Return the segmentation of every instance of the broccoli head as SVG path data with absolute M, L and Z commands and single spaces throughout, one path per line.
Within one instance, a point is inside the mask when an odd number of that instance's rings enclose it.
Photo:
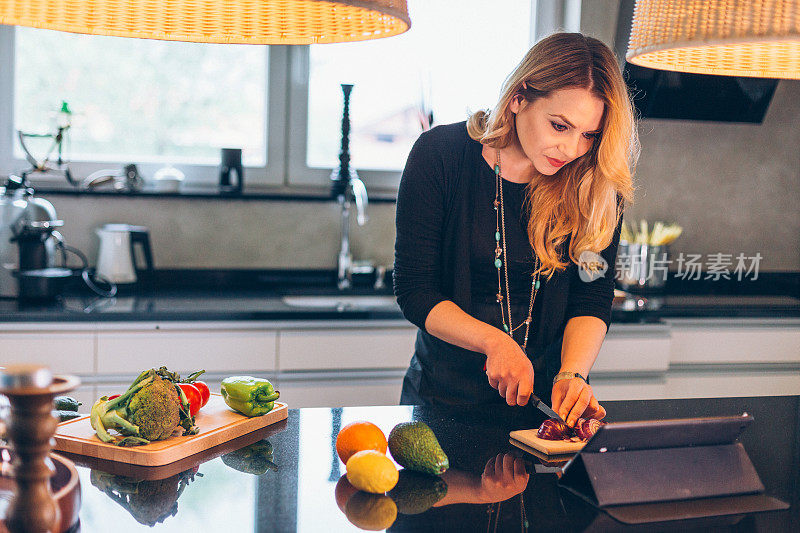
M 102 441 L 123 446 L 133 446 L 145 444 L 153 440 L 162 440 L 168 438 L 180 425 L 188 435 L 198 432 L 193 419 L 189 413 L 188 401 L 176 383 L 162 377 L 154 370 L 149 370 L 142 373 L 122 395 L 113 399 L 104 396 L 93 405 L 90 418 L 92 426 Z M 107 430 L 114 428 L 125 438 L 119 439 L 109 434 Z
M 149 440 L 162 440 L 167 438 L 175 431 L 180 421 L 180 398 L 173 383 L 164 380 L 156 375 L 153 380 L 133 395 L 128 404 L 128 421 L 135 425 L 139 428 L 139 437 Z
M 96 470 L 92 470 L 90 474 L 91 483 L 110 498 L 128 511 L 139 523 L 153 527 L 158 523 L 162 523 L 168 518 L 177 514 L 178 508 L 178 499 L 187 485 L 195 479 L 196 469 L 191 469 L 165 479 L 157 480 L 141 480 L 107 473 Z

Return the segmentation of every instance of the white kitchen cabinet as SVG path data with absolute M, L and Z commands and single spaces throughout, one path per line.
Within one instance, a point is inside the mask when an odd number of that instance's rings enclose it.
M 409 327 L 381 328 L 349 328 L 345 329 L 333 328 L 328 324 L 326 328 L 321 328 L 280 331 L 278 341 L 278 370 L 284 371 L 335 369 L 406 369 L 413 353 L 417 329 Z
M 666 374 L 654 375 L 645 377 L 632 375 L 626 376 L 606 376 L 593 374 L 591 380 L 592 390 L 601 403 L 614 400 L 652 399 L 668 397 Z
M 800 394 L 800 319 L 792 318 L 768 319 L 733 319 L 676 318 L 663 320 L 669 337 L 667 342 L 669 366 L 661 374 L 641 377 L 604 372 L 601 358 L 605 352 L 620 354 L 616 340 L 610 332 L 592 373 L 592 387 L 600 400 L 685 398 L 749 396 Z M 641 351 L 647 359 L 652 359 L 643 342 Z M 653 338 L 646 342 L 653 348 Z M 659 354 L 664 347 L 659 346 Z
M 221 378 L 238 372 L 270 378 L 281 389 L 282 399 L 294 407 L 397 404 L 404 372 L 413 353 L 417 329 L 403 320 L 360 321 L 323 321 L 276 321 L 127 323 L 123 322 L 29 324 L 4 324 L 0 336 L 0 362 L 22 361 L 46 364 L 57 373 L 77 374 L 84 383 L 77 393 L 85 404 L 98 396 L 122 391 L 140 369 L 165 365 L 182 374 L 204 368 L 211 388 L 217 391 Z M 593 388 L 601 400 L 788 394 L 800 394 L 800 319 L 783 319 L 671 319 L 659 324 L 612 324 L 591 374 Z
M 800 371 L 797 367 L 783 369 L 779 367 L 769 368 L 761 368 L 754 365 L 754 368 L 740 367 L 727 369 L 718 367 L 693 368 L 683 367 L 671 369 L 666 377 L 665 398 L 696 398 L 786 395 L 800 395 Z
M 788 318 L 784 319 L 671 319 L 667 320 L 672 336 L 670 360 L 672 364 L 745 364 L 768 363 L 800 363 L 800 319 Z
M 281 401 L 286 401 L 292 408 L 309 407 L 331 407 L 385 405 L 397 405 L 399 402 L 404 371 L 397 370 L 388 372 L 343 372 L 332 374 L 307 372 L 278 375 L 276 385 L 281 395 Z
M 92 375 L 95 371 L 95 343 L 94 335 L 89 332 L 67 332 L 53 331 L 46 329 L 41 331 L 35 326 L 28 330 L 0 333 L 0 364 L 18 363 L 39 364 L 48 366 L 56 374 L 68 373 L 82 375 Z
M 137 330 L 103 331 L 97 333 L 97 373 L 115 375 L 129 374 L 135 369 L 164 366 L 183 374 L 203 368 L 208 372 L 272 371 L 276 366 L 276 332 L 256 330 L 187 329 L 165 329 L 152 327 Z
M 669 327 L 664 324 L 613 324 L 610 329 L 604 341 L 592 370 L 592 376 L 611 374 L 625 374 L 662 373 L 668 370 L 670 362 L 670 346 L 671 340 Z
M 593 390 L 600 401 L 621 400 L 731 397 L 785 395 L 800 395 L 800 369 L 762 368 L 756 366 L 752 368 L 741 367 L 727 368 L 714 365 L 703 367 L 673 367 L 663 375 L 644 378 L 628 377 L 595 377 L 591 382 Z

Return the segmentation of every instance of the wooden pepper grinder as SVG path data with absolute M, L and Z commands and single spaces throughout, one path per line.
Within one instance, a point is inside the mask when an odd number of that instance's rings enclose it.
M 10 503 L 7 514 L 6 526 L 10 532 L 42 533 L 53 531 L 59 517 L 59 511 L 51 490 L 50 479 L 55 470 L 49 456 L 53 443 L 52 439 L 58 422 L 52 415 L 54 397 L 72 390 L 79 384 L 78 378 L 71 376 L 53 376 L 48 368 L 35 365 L 10 365 L 0 369 L 0 393 L 7 396 L 11 405 L 10 418 L 7 429 L 7 435 L 14 451 L 14 475 L 17 488 L 14 499 Z

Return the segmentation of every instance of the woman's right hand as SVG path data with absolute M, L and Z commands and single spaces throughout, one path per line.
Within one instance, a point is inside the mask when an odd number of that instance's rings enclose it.
M 482 475 L 478 497 L 481 503 L 493 503 L 507 500 L 526 490 L 529 479 L 529 475 L 526 470 L 524 458 L 516 457 L 508 453 L 502 453 L 488 460 Z
M 490 385 L 497 390 L 510 406 L 519 405 L 526 405 L 533 390 L 534 378 L 534 372 L 532 364 L 519 345 L 509 335 L 497 330 L 497 334 L 488 342 L 485 352 L 487 357 L 486 366 L 486 373 Z
M 501 453 L 489 459 L 485 466 L 483 473 L 479 476 L 464 471 L 460 471 L 454 467 L 449 469 L 440 476 L 447 486 L 447 492 L 445 496 L 433 505 L 438 507 L 462 503 L 478 504 L 499 502 L 507 500 L 526 490 L 529 479 L 524 459 L 508 453 Z

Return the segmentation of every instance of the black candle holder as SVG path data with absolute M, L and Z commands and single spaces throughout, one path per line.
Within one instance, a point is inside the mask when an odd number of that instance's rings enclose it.
M 224 193 L 241 194 L 243 190 L 244 176 L 242 161 L 242 149 L 238 148 L 221 148 L 221 158 L 219 184 L 220 192 Z M 234 175 L 236 179 L 232 179 Z
M 339 167 L 333 170 L 331 174 L 332 186 L 331 192 L 333 197 L 336 198 L 345 194 L 351 176 L 350 161 L 349 144 L 350 124 L 349 109 L 350 96 L 353 86 L 352 84 L 341 84 L 341 88 L 343 93 L 343 110 L 341 132 L 341 146 L 339 156 Z

